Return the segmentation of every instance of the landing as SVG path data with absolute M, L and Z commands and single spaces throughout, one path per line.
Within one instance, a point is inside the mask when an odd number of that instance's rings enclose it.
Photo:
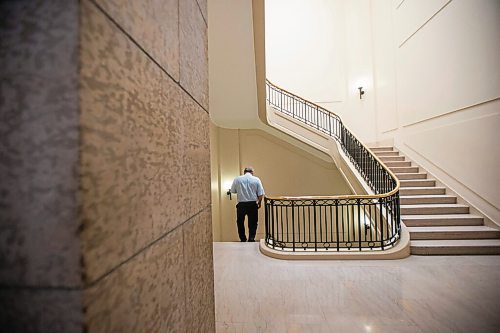
M 215 287 L 217 332 L 470 332 L 500 332 L 500 256 L 442 256 L 428 257 L 412 256 L 402 260 L 386 261 L 287 261 L 270 258 L 261 254 L 258 249 L 258 243 L 214 243 Z

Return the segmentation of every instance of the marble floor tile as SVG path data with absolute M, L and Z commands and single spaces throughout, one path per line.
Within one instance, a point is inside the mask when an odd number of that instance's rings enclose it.
M 290 261 L 273 259 L 260 254 L 258 244 L 242 243 L 214 243 L 214 261 L 216 308 L 216 332 L 366 332 L 500 332 L 500 256 L 466 256 L 426 257 L 414 256 L 401 260 L 371 261 Z

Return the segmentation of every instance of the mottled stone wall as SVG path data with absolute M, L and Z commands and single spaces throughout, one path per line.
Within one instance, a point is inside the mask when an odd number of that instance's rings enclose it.
M 13 332 L 210 332 L 215 330 L 210 199 L 207 33 L 207 3 L 202 0 L 146 0 L 16 1 L 0 1 L 0 112 L 0 175 L 0 328 Z
M 82 0 L 81 5 L 81 187 L 83 223 L 82 242 L 86 287 L 84 297 L 86 325 L 90 332 L 214 332 L 214 311 L 210 190 L 207 44 L 206 3 L 197 0 L 139 1 L 111 0 Z
M 78 38 L 79 5 L 77 1 L 58 0 L 48 1 L 38 0 L 0 1 L 0 228 L 0 331 L 9 332 L 80 332 L 82 328 L 81 270 L 78 210 L 79 117 L 78 94 Z

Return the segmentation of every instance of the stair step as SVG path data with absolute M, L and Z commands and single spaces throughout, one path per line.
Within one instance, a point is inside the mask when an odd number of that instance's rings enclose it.
M 400 183 L 401 187 L 430 187 L 435 186 L 435 180 L 433 179 L 416 179 L 412 180 L 401 180 Z
M 392 147 L 376 147 L 371 149 L 374 153 L 400 180 L 400 209 L 402 222 L 409 228 L 411 242 L 410 246 L 412 254 L 423 255 L 456 255 L 479 254 L 500 254 L 500 230 L 484 226 L 483 217 L 469 213 L 469 206 L 457 204 L 457 197 L 452 195 L 446 195 L 447 188 L 443 187 L 436 187 L 436 179 L 427 179 L 428 175 L 425 171 L 417 166 L 412 166 L 412 162 L 407 159 Z
M 435 226 L 431 227 L 408 227 L 408 232 L 409 230 L 411 240 L 424 240 L 447 239 L 491 239 L 500 238 L 500 230 L 499 230 L 484 226 Z
M 410 173 L 416 173 L 419 171 L 419 167 L 415 166 L 412 166 L 408 167 L 389 167 L 391 171 L 395 173 L 395 174 Z
M 379 157 L 395 156 L 399 156 L 399 152 L 397 151 L 374 151 L 375 155 L 377 155 Z
M 406 215 L 402 214 L 401 219 L 407 227 L 414 227 L 437 226 L 464 226 L 483 225 L 483 217 L 471 214 L 453 214 L 431 215 L 412 215 L 410 214 Z
M 405 159 L 405 157 L 403 156 L 377 156 L 379 157 L 381 161 L 385 162 L 400 161 L 404 161 Z
M 500 254 L 500 239 L 482 239 L 478 240 L 474 239 L 475 240 L 416 240 L 410 242 L 411 254 L 427 255 L 477 255 L 496 254 Z
M 409 161 L 391 161 L 387 162 L 384 162 L 385 165 L 389 167 L 409 167 L 411 166 L 411 162 Z
M 444 187 L 401 187 L 399 192 L 401 196 L 406 195 L 434 195 L 445 194 L 446 190 Z
M 450 195 L 415 195 L 413 196 L 407 195 L 403 196 L 400 196 L 400 203 L 403 205 L 427 204 L 455 204 L 457 201 L 457 197 Z
M 421 179 L 425 179 L 427 178 L 427 174 L 425 173 L 399 173 L 395 175 L 401 180 Z
M 393 147 L 383 146 L 379 147 L 373 147 L 369 148 L 374 152 L 379 151 L 393 151 Z
M 440 214 L 469 214 L 469 207 L 465 205 L 457 204 L 417 204 L 415 205 L 401 205 L 401 215 L 417 215 Z

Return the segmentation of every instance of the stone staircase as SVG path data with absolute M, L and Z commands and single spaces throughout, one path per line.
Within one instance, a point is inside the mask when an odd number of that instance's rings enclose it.
M 436 186 L 436 180 L 428 178 L 427 173 L 421 167 L 417 166 L 391 147 L 375 147 L 371 150 L 391 169 L 400 180 L 400 190 L 401 218 L 403 222 L 409 229 L 411 242 L 411 253 L 419 255 L 451 255 L 474 254 L 500 254 L 500 230 L 484 226 L 483 217 L 469 213 L 469 206 L 457 203 L 457 196 L 448 195 L 445 187 Z

